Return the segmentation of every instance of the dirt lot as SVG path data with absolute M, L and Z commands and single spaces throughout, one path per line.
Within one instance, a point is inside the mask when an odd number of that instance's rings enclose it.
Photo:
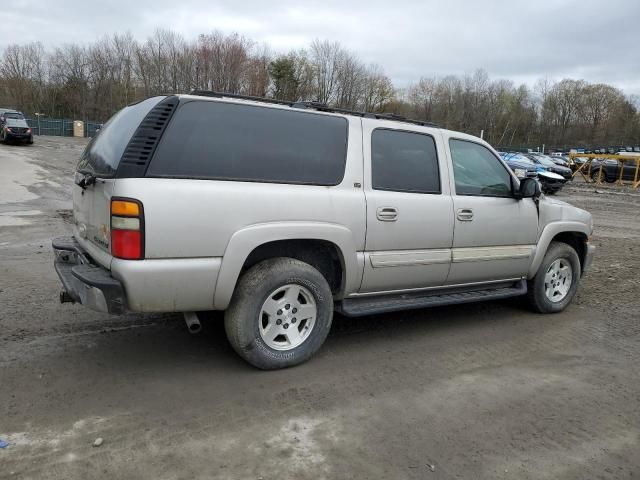
M 130 315 L 114 317 L 58 302 L 59 283 L 52 266 L 50 239 L 69 231 L 69 188 L 73 166 L 86 141 L 38 136 L 33 147 L 0 146 L 0 437 L 11 444 L 0 452 L 0 478 L 335 479 L 569 478 L 573 479 L 634 478 L 640 477 L 640 256 L 640 194 L 609 186 L 597 189 L 576 182 L 558 196 L 591 211 L 595 216 L 597 256 L 575 302 L 562 314 L 547 317 L 530 313 L 517 300 L 436 309 L 358 319 L 337 318 L 327 343 L 313 360 L 297 368 L 272 372 L 257 371 L 240 360 L 227 344 L 219 320 L 210 321 L 202 335 L 190 336 L 179 315 Z M 102 447 L 91 446 L 97 437 L 105 439 Z

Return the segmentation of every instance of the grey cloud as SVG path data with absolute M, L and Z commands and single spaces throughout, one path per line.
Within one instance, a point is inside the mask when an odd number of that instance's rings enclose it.
M 261 43 L 267 43 L 276 51 L 306 47 L 314 37 L 339 41 L 366 61 L 380 64 L 397 85 L 403 86 L 423 76 L 459 74 L 483 68 L 492 76 L 530 83 L 541 77 L 556 79 L 571 77 L 614 84 L 631 94 L 640 94 L 640 33 L 635 20 L 640 17 L 640 3 L 636 0 L 558 0 L 477 2 L 458 0 L 436 1 L 346 1 L 328 0 L 322 1 L 194 0 L 181 2 L 162 0 L 87 2 L 59 0 L 55 2 L 28 2 L 24 9 L 4 9 L 0 48 L 14 42 L 41 41 L 48 49 L 64 43 L 87 43 L 109 33 L 130 31 L 137 39 L 143 39 L 157 27 L 171 28 L 189 38 L 214 29 L 230 32 L 235 31 Z

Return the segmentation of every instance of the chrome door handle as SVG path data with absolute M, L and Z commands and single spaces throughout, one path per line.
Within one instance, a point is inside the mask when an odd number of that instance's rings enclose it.
M 376 216 L 379 221 L 385 221 L 389 222 L 396 221 L 398 217 L 398 210 L 394 207 L 379 207 L 376 212 Z
M 473 210 L 471 209 L 458 209 L 457 212 L 457 219 L 461 221 L 472 221 L 473 219 Z

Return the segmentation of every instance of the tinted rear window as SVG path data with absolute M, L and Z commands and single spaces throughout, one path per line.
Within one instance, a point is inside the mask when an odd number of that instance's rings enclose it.
M 179 107 L 164 134 L 152 161 L 147 174 L 151 176 L 324 185 L 338 185 L 344 176 L 347 147 L 347 120 L 341 117 L 272 108 L 208 101 L 191 101 Z
M 100 131 L 89 143 L 80 159 L 77 167 L 78 171 L 91 173 L 103 177 L 114 177 L 124 151 L 132 136 L 141 122 L 153 107 L 165 97 L 153 97 L 143 101 L 126 107 L 118 112 L 102 127 Z
M 434 139 L 429 135 L 404 131 L 381 129 L 374 129 L 371 139 L 372 183 L 374 189 L 404 192 L 425 193 L 440 193 L 440 185 L 438 161 Z

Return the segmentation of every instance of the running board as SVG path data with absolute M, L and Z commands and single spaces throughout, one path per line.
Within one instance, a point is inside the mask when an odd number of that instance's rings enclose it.
M 527 291 L 527 285 L 525 280 L 521 280 L 510 286 L 488 288 L 464 291 L 460 289 L 447 291 L 435 290 L 401 294 L 394 294 L 343 299 L 336 307 L 336 310 L 346 316 L 355 317 L 397 311 L 466 303 L 490 300 L 495 300 L 524 295 Z

